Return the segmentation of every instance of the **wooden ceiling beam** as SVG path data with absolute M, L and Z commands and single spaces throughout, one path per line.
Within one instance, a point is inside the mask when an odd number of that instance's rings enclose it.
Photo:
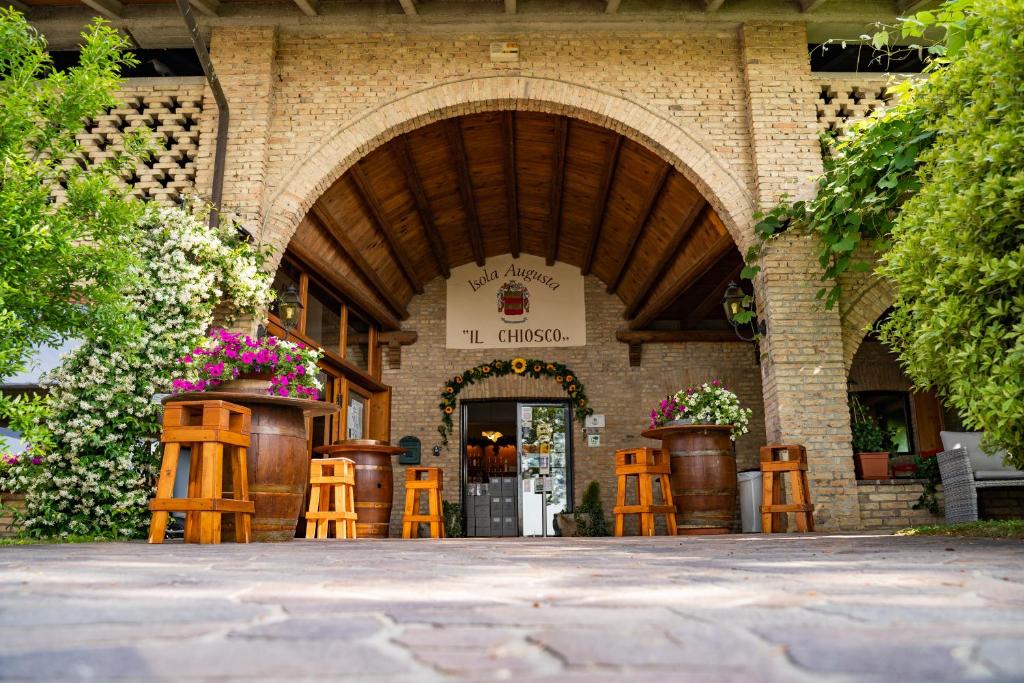
M 204 15 L 214 17 L 219 15 L 220 11 L 220 0 L 189 0 L 190 5 L 198 12 Z
M 703 7 L 705 11 L 710 12 L 714 12 L 721 8 L 725 1 L 726 0 L 703 0 Z
M 503 159 L 506 194 L 507 221 L 509 229 L 510 251 L 514 258 L 518 258 L 521 250 L 521 244 L 518 217 L 518 204 L 516 162 L 515 149 L 515 113 L 510 110 L 503 113 L 502 124 L 504 155 Z
M 811 12 L 817 9 L 828 1 L 826 0 L 798 0 L 801 12 Z
M 482 267 L 485 263 L 483 240 L 473 193 L 471 176 L 469 171 L 465 148 L 458 119 L 451 118 L 444 121 L 444 127 L 452 155 L 454 159 L 459 180 L 459 190 L 467 220 L 467 229 L 476 264 Z
M 549 199 L 549 219 L 546 260 L 547 265 L 553 265 L 557 258 L 558 244 L 561 222 L 561 209 L 564 190 L 565 166 L 568 138 L 568 117 L 556 117 L 556 126 L 552 165 L 552 176 Z
M 413 164 L 409 140 L 407 134 L 401 134 L 397 139 L 399 146 L 396 155 L 410 191 L 413 197 L 416 208 L 425 232 L 425 237 L 440 271 L 444 278 L 450 278 L 450 270 L 446 251 L 439 232 L 434 222 L 433 215 L 429 202 L 423 189 L 421 179 Z
M 110 19 L 118 19 L 123 18 L 125 11 L 125 5 L 118 0 L 82 0 L 83 4 L 92 9 L 104 17 Z
M 616 14 L 618 11 L 622 0 L 606 0 L 605 9 L 605 14 Z
M 417 16 L 418 14 L 417 6 L 415 0 L 398 0 L 404 12 L 408 16 Z
M 318 16 L 318 10 L 319 0 L 293 0 L 297 7 L 307 16 Z
M 506 14 L 516 14 L 517 10 L 517 0 L 504 0 L 504 6 Z
M 673 233 L 669 242 L 652 268 L 649 269 L 646 277 L 636 296 L 626 310 L 625 317 L 633 318 L 657 283 L 663 279 L 665 271 L 676 256 L 703 212 L 708 203 L 701 197 L 689 210 Z
M 350 170 L 359 197 L 370 212 L 373 219 L 395 257 L 402 272 L 407 281 L 416 294 L 423 294 L 422 282 L 416 273 L 412 263 L 408 256 L 398 243 L 397 231 L 387 218 L 382 207 L 374 194 L 367 177 L 362 168 L 361 162 L 357 162 Z
M 725 342 L 748 343 L 737 338 L 733 330 L 641 330 L 619 329 L 616 333 L 616 339 L 620 342 L 630 344 L 687 342 Z
M 609 146 L 604 172 L 600 180 L 594 211 L 592 217 L 589 235 L 581 267 L 581 273 L 585 276 L 590 274 L 597 245 L 600 239 L 603 222 L 607 207 L 610 190 L 624 139 L 622 135 L 614 134 L 614 140 Z
M 712 285 L 710 292 L 702 301 L 689 312 L 682 324 L 683 329 L 688 329 L 700 322 L 716 307 L 721 306 L 721 296 L 730 283 L 738 281 L 744 265 L 742 261 L 729 270 Z M 727 256 L 728 252 L 722 258 Z
M 730 234 L 726 233 L 719 236 L 700 257 L 688 266 L 671 284 L 667 289 L 647 303 L 629 323 L 629 328 L 635 330 L 642 329 L 651 323 L 656 317 L 697 280 L 701 277 L 730 249 L 735 248 Z
M 377 321 L 384 329 L 393 330 L 400 328 L 400 322 L 386 304 L 381 304 L 350 279 L 339 276 L 335 267 L 328 264 L 323 258 L 297 241 L 291 241 L 287 250 L 311 268 L 330 285 L 337 289 L 340 294 L 347 300 Z
M 312 217 L 332 236 L 339 246 L 351 260 L 360 274 L 370 282 L 380 297 L 390 305 L 399 318 L 404 319 L 408 318 L 408 313 L 403 302 L 399 300 L 393 288 L 387 286 L 380 276 L 364 257 L 361 251 L 348 235 L 346 230 L 328 213 L 317 202 L 311 209 Z
M 652 184 L 637 215 L 629 235 L 626 247 L 622 258 L 612 279 L 607 286 L 607 293 L 612 294 L 616 291 L 633 256 L 637 244 L 645 226 L 650 219 L 658 199 L 661 195 L 672 168 L 670 164 L 663 162 L 656 178 Z

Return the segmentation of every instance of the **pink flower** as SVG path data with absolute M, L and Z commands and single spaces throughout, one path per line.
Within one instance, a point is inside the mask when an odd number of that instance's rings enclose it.
M 246 351 L 241 354 L 241 360 L 244 364 L 249 365 L 253 363 L 257 356 L 251 352 Z
M 42 463 L 42 458 L 37 456 L 38 457 L 33 457 L 31 460 L 31 464 L 36 465 L 38 465 Z
M 282 386 L 282 387 L 278 389 L 277 394 L 283 397 L 288 397 L 289 395 L 289 391 L 286 387 Z

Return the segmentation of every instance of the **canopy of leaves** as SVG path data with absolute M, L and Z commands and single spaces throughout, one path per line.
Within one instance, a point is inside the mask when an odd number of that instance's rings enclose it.
M 924 132 L 936 136 L 934 145 L 920 156 L 919 189 L 904 203 L 892 227 L 892 247 L 884 257 L 881 273 L 897 284 L 898 296 L 894 314 L 882 329 L 883 340 L 898 350 L 909 376 L 919 385 L 937 385 L 968 426 L 984 432 L 987 446 L 1008 450 L 1015 465 L 1024 468 L 1024 84 L 1024 0 L 991 0 L 978 4 L 978 20 L 959 54 L 913 98 L 922 115 Z
M 87 164 L 76 139 L 87 121 L 113 105 L 121 68 L 134 62 L 126 39 L 98 20 L 85 29 L 79 65 L 61 73 L 54 69 L 43 40 L 18 12 L 0 8 L 0 257 L 0 379 L 18 370 L 32 346 L 74 335 L 85 328 L 108 327 L 112 332 L 123 327 L 125 301 L 118 295 L 133 260 L 129 249 L 142 205 L 129 199 L 117 177 L 143 153 L 144 143 L 139 137 L 125 136 L 127 151 L 100 164 Z M 66 199 L 55 203 L 53 188 L 64 186 Z

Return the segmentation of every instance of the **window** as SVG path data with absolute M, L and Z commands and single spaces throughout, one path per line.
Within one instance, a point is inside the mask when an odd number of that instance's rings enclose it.
M 340 354 L 342 307 L 341 302 L 315 283 L 309 283 L 305 312 L 305 332 L 308 337 L 324 349 Z
M 884 432 L 888 433 L 892 437 L 893 451 L 897 454 L 911 454 L 915 452 L 911 417 L 910 394 L 906 392 L 886 391 L 862 391 L 853 393 L 871 416 L 877 419 Z
M 350 309 L 348 313 L 345 358 L 361 369 L 368 371 L 370 354 L 369 344 L 370 336 L 370 325 L 361 318 Z

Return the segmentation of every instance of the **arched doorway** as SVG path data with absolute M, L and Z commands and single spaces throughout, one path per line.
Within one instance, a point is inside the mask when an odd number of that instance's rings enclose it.
M 756 462 L 756 443 L 763 443 L 760 373 L 750 346 L 736 339 L 719 306 L 725 287 L 739 276 L 743 261 L 728 225 L 691 178 L 652 149 L 615 130 L 564 114 L 496 109 L 443 118 L 395 136 L 357 159 L 314 199 L 291 236 L 278 275 L 280 283 L 295 282 L 305 298 L 307 316 L 340 305 L 340 314 L 300 329 L 299 337 L 327 347 L 312 331 L 332 337 L 324 370 L 337 390 L 327 396 L 345 406 L 338 424 L 314 424 L 314 444 L 342 436 L 421 440 L 423 458 L 443 466 L 449 477 L 446 494 L 457 497 L 464 488 L 452 479 L 465 470 L 458 424 L 452 442 L 455 448 L 431 460 L 437 425 L 437 396 L 449 376 L 492 359 L 526 354 L 572 365 L 595 392 L 608 424 L 596 442 L 576 423 L 567 438 L 581 453 L 565 479 L 578 489 L 598 480 L 609 508 L 614 491 L 610 452 L 637 444 L 650 405 L 685 385 L 723 377 L 757 413 L 750 437 L 739 444 L 746 465 Z M 450 346 L 444 332 L 446 284 L 453 271 L 516 257 L 535 259 L 538 268 L 568 265 L 582 281 L 587 346 L 500 351 L 492 347 L 469 349 Z M 555 396 L 550 389 L 525 385 L 526 379 L 511 377 L 466 394 L 466 400 L 501 401 Z M 631 339 L 653 344 L 641 365 Z M 347 323 L 355 318 L 369 327 L 359 331 Z M 351 429 L 353 419 L 363 420 L 363 431 Z M 349 362 L 353 351 L 361 363 Z

